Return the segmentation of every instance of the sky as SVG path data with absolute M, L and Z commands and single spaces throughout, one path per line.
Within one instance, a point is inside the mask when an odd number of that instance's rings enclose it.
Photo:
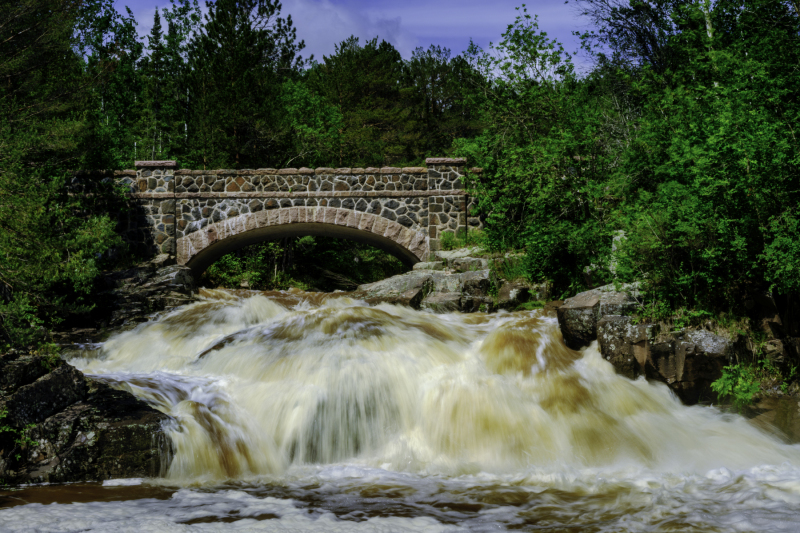
M 363 41 L 376 37 L 389 41 L 407 60 L 416 47 L 426 48 L 432 44 L 450 48 L 454 56 L 466 49 L 471 39 L 483 48 L 488 48 L 489 42 L 498 42 L 502 34 L 518 13 L 515 9 L 525 0 L 283 0 L 282 16 L 291 15 L 299 39 L 304 40 L 307 46 L 302 55 L 307 58 L 311 53 L 319 61 L 333 52 L 336 44 L 354 34 Z M 578 49 L 578 41 L 571 35 L 574 30 L 588 30 L 588 22 L 577 15 L 576 3 L 562 0 L 531 0 L 527 2 L 528 13 L 538 15 L 540 29 L 562 42 L 569 53 Z M 116 0 L 117 9 L 124 13 L 125 6 L 130 7 L 136 18 L 140 35 L 147 35 L 152 25 L 153 9 L 169 6 L 169 0 Z

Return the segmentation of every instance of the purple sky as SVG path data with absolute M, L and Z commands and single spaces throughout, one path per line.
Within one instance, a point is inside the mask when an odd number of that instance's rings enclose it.
M 312 53 L 318 61 L 334 51 L 334 45 L 354 34 L 363 40 L 377 36 L 392 43 L 406 59 L 418 45 L 426 48 L 431 44 L 446 46 L 452 50 L 454 55 L 466 49 L 471 38 L 483 48 L 487 48 L 490 41 L 497 42 L 507 26 L 516 16 L 515 7 L 520 6 L 523 0 L 283 0 L 283 16 L 291 14 L 300 39 L 306 42 L 305 57 Z M 577 16 L 574 2 L 566 3 L 562 0 L 536 0 L 527 2 L 528 12 L 539 16 L 539 28 L 561 41 L 570 53 L 578 48 L 577 40 L 571 35 L 572 30 L 587 30 L 587 21 Z M 127 4 L 131 8 L 139 24 L 139 35 L 146 35 L 151 28 L 154 8 L 168 6 L 170 0 L 116 0 L 117 8 L 122 12 Z

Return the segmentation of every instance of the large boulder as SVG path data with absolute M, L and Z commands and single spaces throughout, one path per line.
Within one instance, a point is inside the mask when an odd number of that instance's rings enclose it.
M 649 349 L 650 344 L 655 341 L 656 326 L 652 324 L 633 324 L 631 317 L 617 315 L 603 316 L 597 323 L 597 338 L 600 352 L 603 357 L 613 365 L 618 373 L 632 379 L 646 374 L 646 366 L 648 361 Z
M 459 293 L 449 292 L 442 293 L 434 293 L 430 294 L 423 300 L 421 305 L 422 309 L 429 310 L 436 313 L 443 313 L 458 312 L 462 310 L 462 306 L 461 303 L 462 297 Z
M 376 282 L 359 286 L 357 291 L 350 294 L 351 297 L 363 299 L 370 303 L 389 303 L 403 305 L 419 309 L 423 300 L 433 289 L 433 271 L 425 270 L 413 270 L 413 271 Z
M 413 266 L 413 270 L 444 270 L 446 267 L 446 263 L 442 261 L 432 261 L 430 262 L 421 262 L 417 263 Z
M 171 457 L 171 445 L 162 427 L 170 418 L 139 400 L 128 392 L 113 389 L 107 385 L 86 377 L 71 365 L 34 355 L 11 352 L 0 357 L 0 427 L 5 427 L 0 433 L 0 477 L 9 483 L 92 481 L 114 478 L 156 476 L 165 471 Z
M 197 292 L 191 268 L 174 264 L 174 258 L 163 253 L 151 261 L 143 263 L 132 268 L 106 273 L 101 280 L 105 289 L 98 293 L 95 300 L 96 306 L 91 315 L 80 317 L 69 317 L 67 321 L 73 328 L 53 332 L 54 339 L 63 344 L 76 344 L 102 341 L 110 331 L 134 327 L 139 323 L 148 321 L 152 314 L 170 310 L 197 300 Z
M 450 267 L 457 272 L 465 272 L 485 270 L 489 268 L 489 260 L 485 258 L 463 257 L 453 259 L 450 263 Z
M 588 345 L 597 338 L 597 323 L 603 317 L 609 315 L 623 315 L 636 308 L 638 304 L 636 300 L 637 290 L 635 286 L 623 286 L 617 291 L 614 285 L 607 285 L 602 287 L 581 293 L 564 301 L 557 311 L 558 321 L 564 340 L 568 347 L 577 350 Z
M 641 376 L 666 383 L 684 403 L 693 404 L 699 401 L 717 399 L 709 385 L 721 376 L 723 367 L 730 364 L 740 349 L 736 342 L 702 329 L 686 330 L 675 332 L 660 332 L 656 324 L 634 324 L 629 316 L 604 316 L 598 323 L 598 344 L 601 355 L 614 366 L 618 373 L 632 379 Z

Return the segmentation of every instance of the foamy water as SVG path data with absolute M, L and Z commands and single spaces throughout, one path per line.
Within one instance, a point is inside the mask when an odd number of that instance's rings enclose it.
M 556 321 L 533 312 L 439 316 L 390 305 L 369 306 L 349 299 L 299 295 L 243 296 L 223 291 L 207 291 L 206 299 L 121 335 L 71 361 L 77 368 L 128 390 L 174 418 L 167 428 L 176 453 L 164 479 L 111 482 L 79 501 L 65 495 L 36 499 L 44 489 L 26 488 L 29 500 L 58 502 L 19 504 L 0 510 L 0 531 L 176 531 L 199 530 L 350 531 L 493 531 L 509 529 L 569 531 L 800 531 L 800 448 L 783 444 L 737 417 L 706 407 L 681 405 L 665 386 L 620 378 L 593 346 L 576 353 L 562 343 Z

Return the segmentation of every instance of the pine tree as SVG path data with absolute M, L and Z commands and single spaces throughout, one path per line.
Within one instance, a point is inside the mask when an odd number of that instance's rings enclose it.
M 119 243 L 111 219 L 92 208 L 98 197 L 68 196 L 67 182 L 71 169 L 84 168 L 94 160 L 109 160 L 95 143 L 93 116 L 87 121 L 87 109 L 96 109 L 92 91 L 101 75 L 110 70 L 110 64 L 90 74 L 86 72 L 81 51 L 103 40 L 103 29 L 87 23 L 83 15 L 100 6 L 91 2 L 81 5 L 61 0 L 21 0 L 0 10 L 0 121 L 0 287 L 0 338 L 14 345 L 23 345 L 41 338 L 46 327 L 68 312 L 88 309 L 81 297 L 89 292 L 100 267 L 103 252 Z
M 165 69 L 165 52 L 162 31 L 161 19 L 158 9 L 156 9 L 147 47 L 148 55 L 141 63 L 140 71 L 143 79 L 141 98 L 138 107 L 140 111 L 140 133 L 135 149 L 135 159 L 164 159 L 164 153 L 163 138 L 166 128 L 163 111 L 163 86 L 167 81 Z
M 404 85 L 411 93 L 408 99 L 413 107 L 409 123 L 418 132 L 415 153 L 419 157 L 442 155 L 448 152 L 454 140 L 458 138 L 472 138 L 480 132 L 480 124 L 477 118 L 475 100 L 479 95 L 478 87 L 482 81 L 477 73 L 461 55 L 452 57 L 449 49 L 431 45 L 427 50 L 420 47 L 413 52 L 411 59 L 404 64 Z
M 324 62 L 315 66 L 309 77 L 309 82 L 314 91 L 321 95 L 337 109 L 342 118 L 342 128 L 337 152 L 334 156 L 337 166 L 348 165 L 380 166 L 409 160 L 408 144 L 403 140 L 403 127 L 408 115 L 401 101 L 402 59 L 399 53 L 390 43 L 373 39 L 360 46 L 358 37 L 352 36 L 335 47 L 335 54 L 324 56 Z
M 304 42 L 296 42 L 296 33 L 290 17 L 280 18 L 281 3 L 276 0 L 220 0 L 209 3 L 204 26 L 191 41 L 188 54 L 190 69 L 187 86 L 190 101 L 188 158 L 197 166 L 246 168 L 279 163 L 282 134 L 278 127 L 281 114 L 279 106 L 281 81 L 299 70 L 304 63 L 298 52 L 304 48 Z

